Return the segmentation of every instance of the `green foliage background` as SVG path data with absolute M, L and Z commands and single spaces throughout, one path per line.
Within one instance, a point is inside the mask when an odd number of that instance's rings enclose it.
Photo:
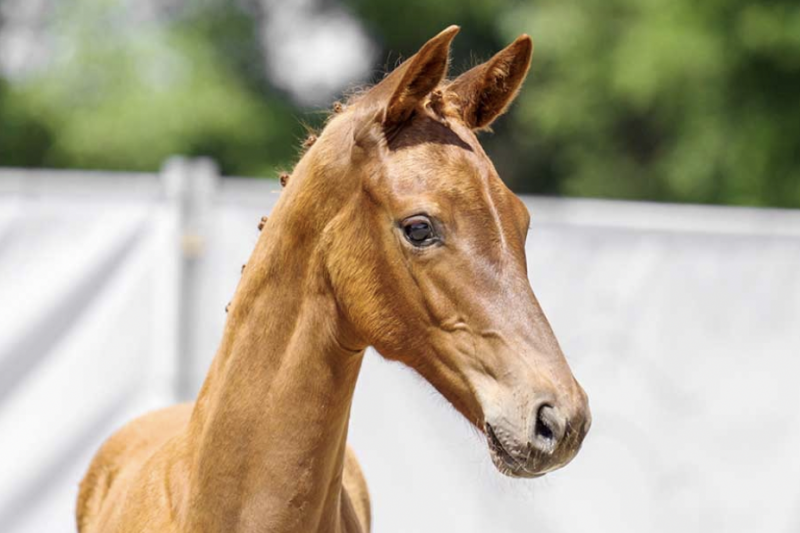
M 757 3 L 740 0 L 586 0 L 580 3 L 567 0 L 405 0 L 401 1 L 343 0 L 382 48 L 374 71 L 383 71 L 451 23 L 463 26 L 454 46 L 454 73 L 490 56 L 522 32 L 532 35 L 536 47 L 531 75 L 516 105 L 483 140 L 501 175 L 516 191 L 549 194 L 725 204 L 800 207 L 800 2 L 777 0 Z M 76 0 L 55 4 L 53 32 L 75 43 L 69 60 L 57 67 L 13 83 L 0 77 L 0 166 L 155 170 L 169 154 L 210 155 L 218 160 L 226 174 L 273 176 L 276 168 L 291 166 L 304 125 L 320 121 L 318 110 L 296 108 L 285 94 L 271 87 L 264 73 L 253 10 L 228 1 L 184 2 L 167 20 L 130 30 L 110 0 Z M 192 69 L 177 69 L 169 57 L 189 58 Z

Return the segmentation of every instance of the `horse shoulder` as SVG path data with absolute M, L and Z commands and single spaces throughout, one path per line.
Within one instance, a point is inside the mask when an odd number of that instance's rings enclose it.
M 79 533 L 89 533 L 110 530 L 118 531 L 123 524 L 118 523 L 112 526 L 117 516 L 125 510 L 130 500 L 127 495 L 144 490 L 155 482 L 151 476 L 167 476 L 166 468 L 155 471 L 143 472 L 144 464 L 154 461 L 161 466 L 165 460 L 153 456 L 185 427 L 191 414 L 192 404 L 181 404 L 146 414 L 128 423 L 106 440 L 94 457 L 86 474 L 80 484 L 76 510 L 77 525 Z M 142 517 L 144 522 L 159 521 L 158 517 Z

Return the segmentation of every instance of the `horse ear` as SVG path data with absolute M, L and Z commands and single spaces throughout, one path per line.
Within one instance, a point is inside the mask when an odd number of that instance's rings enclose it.
M 472 129 L 480 129 L 488 127 L 496 118 L 504 112 L 516 96 L 526 76 L 530 66 L 533 44 L 530 36 L 522 35 L 488 61 L 469 70 L 453 81 L 448 90 L 455 94 L 465 123 Z
M 449 61 L 449 48 L 451 42 L 461 28 L 454 25 L 449 27 L 430 40 L 415 54 L 394 71 L 382 82 L 375 88 L 380 90 L 384 87 L 392 91 L 387 103 L 383 120 L 384 127 L 390 132 L 408 119 L 421 101 L 432 91 L 436 88 L 446 75 Z

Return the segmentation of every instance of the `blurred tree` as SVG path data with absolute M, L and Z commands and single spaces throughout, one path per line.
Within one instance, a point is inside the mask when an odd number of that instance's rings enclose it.
M 415 51 L 425 40 L 451 23 L 463 26 L 454 48 L 454 73 L 490 56 L 522 32 L 533 36 L 536 48 L 530 79 L 511 111 L 483 141 L 505 181 L 520 192 L 670 201 L 800 207 L 800 4 L 793 0 L 774 0 L 759 4 L 738 0 L 713 0 L 700 4 L 690 0 L 591 0 L 582 4 L 560 0 L 454 0 L 387 2 L 340 0 L 363 21 L 383 49 L 375 78 Z M 35 75 L 0 83 L 0 165 L 154 169 L 170 153 L 205 154 L 219 159 L 226 173 L 271 175 L 273 167 L 290 163 L 303 128 L 287 95 L 273 89 L 266 78 L 257 27 L 258 0 L 169 2 L 168 15 L 134 23 L 121 17 L 117 2 L 101 0 L 77 0 L 53 9 L 54 30 L 72 47 L 53 66 Z M 319 115 L 312 113 L 304 117 L 314 124 Z
M 598 0 L 579 4 L 557 0 L 525 2 L 495 0 L 427 2 L 412 0 L 387 6 L 367 0 L 350 0 L 351 6 L 373 26 L 387 48 L 412 53 L 424 39 L 452 22 L 464 26 L 455 47 L 456 65 L 464 64 L 465 46 L 484 59 L 521 33 L 531 33 L 536 46 L 531 76 L 510 116 L 497 123 L 497 133 L 484 141 L 502 176 L 518 191 L 554 194 L 668 201 L 800 207 L 800 4 L 787 0 L 756 4 L 742 0 L 716 0 L 700 4 L 690 0 Z
M 284 164 L 292 158 L 303 127 L 296 121 L 296 111 L 283 96 L 272 91 L 257 68 L 259 49 L 253 19 L 234 4 L 219 1 L 193 4 L 162 17 L 130 22 L 118 3 L 80 0 L 58 6 L 48 15 L 57 40 L 69 44 L 69 54 L 56 55 L 48 68 L 16 81 L 13 87 L 0 86 L 0 164 L 11 165 L 144 170 L 155 170 L 169 154 L 208 155 L 218 160 L 223 171 L 230 174 L 272 174 L 274 165 Z
M 45 123 L 32 114 L 29 109 L 24 103 L 24 96 L 15 91 L 0 77 L 0 161 L 3 165 L 20 167 L 39 166 L 45 159 L 48 148 L 52 143 L 52 132 Z
M 538 44 L 533 75 L 519 105 L 513 140 L 520 154 L 532 154 L 522 163 L 535 172 L 556 177 L 557 192 L 576 195 L 696 202 L 800 207 L 800 3 L 784 1 L 757 5 L 742 0 L 716 1 L 700 4 L 686 0 L 609 0 L 582 4 L 545 0 L 532 5 L 521 5 L 505 13 L 501 25 L 508 34 L 530 31 Z

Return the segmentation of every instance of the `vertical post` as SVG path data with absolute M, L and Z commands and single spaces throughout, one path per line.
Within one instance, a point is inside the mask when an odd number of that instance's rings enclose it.
M 167 160 L 162 168 L 165 191 L 178 213 L 179 286 L 178 307 L 178 329 L 175 389 L 178 400 L 183 401 L 193 398 L 196 392 L 193 378 L 198 358 L 197 331 L 200 316 L 199 296 L 201 284 L 201 265 L 206 252 L 208 227 L 211 222 L 211 210 L 219 179 L 219 172 L 216 163 L 208 158 L 189 159 L 177 156 Z

